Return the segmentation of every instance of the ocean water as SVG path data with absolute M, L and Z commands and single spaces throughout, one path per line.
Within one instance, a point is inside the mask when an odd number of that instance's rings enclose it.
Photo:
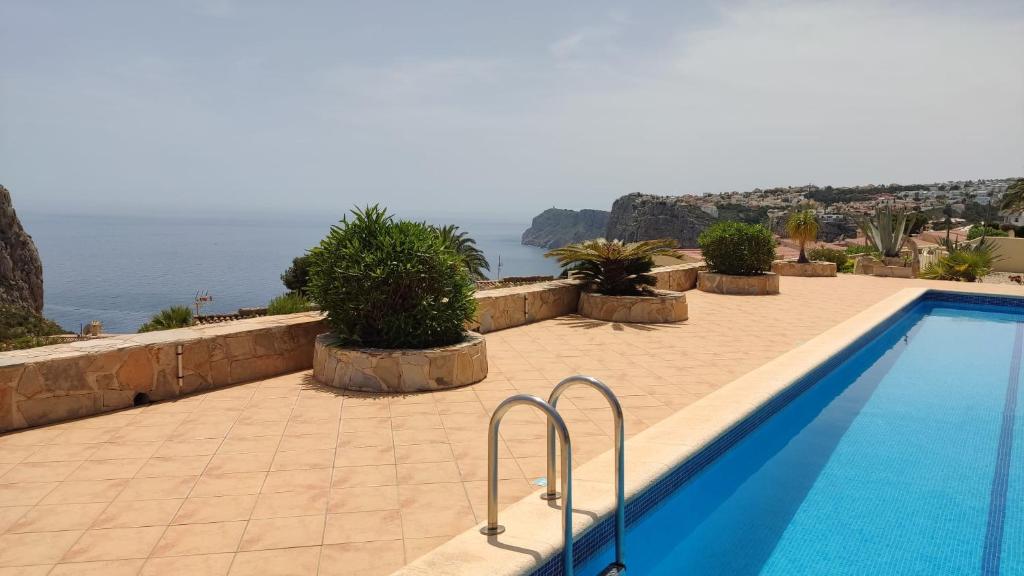
M 214 301 L 203 308 L 204 313 L 232 312 L 241 307 L 259 307 L 286 290 L 279 279 L 293 258 L 319 242 L 339 216 L 272 216 L 237 218 L 142 216 L 78 216 L 20 213 L 21 221 L 37 245 L 44 267 L 45 315 L 73 332 L 92 320 L 101 320 L 107 333 L 133 332 L 154 313 L 173 304 L 191 305 L 197 291 L 209 292 Z M 519 244 L 522 232 L 530 225 L 529 218 L 445 217 L 415 216 L 437 224 L 455 224 L 468 231 L 491 261 L 491 276 L 496 278 L 499 255 L 502 277 L 557 274 L 558 265 L 543 257 L 544 250 Z

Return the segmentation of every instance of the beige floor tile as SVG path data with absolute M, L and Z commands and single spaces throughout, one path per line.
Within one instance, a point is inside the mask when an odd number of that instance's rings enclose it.
M 203 455 L 211 455 L 216 452 L 221 443 L 221 439 L 202 439 L 198 440 L 189 440 L 170 442 L 165 442 L 153 455 L 157 457 L 173 457 Z
M 443 462 L 404 464 L 397 464 L 397 479 L 399 485 L 408 484 L 421 484 L 445 482 L 460 482 L 461 478 L 459 470 L 454 461 Z
M 332 471 L 329 467 L 320 469 L 270 471 L 260 491 L 263 493 L 305 491 L 325 491 L 330 488 Z
M 7 530 L 12 533 L 31 532 L 46 532 L 68 530 L 84 530 L 90 527 L 93 522 L 106 507 L 107 503 L 93 503 L 89 504 L 63 504 L 33 507 Z
M 273 451 L 263 453 L 241 453 L 217 454 L 212 457 L 205 471 L 206 474 L 221 474 L 251 472 L 264 472 L 269 470 L 274 457 Z
M 95 521 L 93 528 L 119 528 L 157 526 L 166 526 L 172 519 L 182 503 L 183 499 L 162 499 L 160 500 L 119 500 L 110 504 Z
M 92 561 L 146 558 L 164 531 L 164 527 L 154 527 L 95 529 L 86 531 L 70 550 L 63 556 L 63 562 L 85 562 Z
M 69 462 L 24 462 L 11 467 L 0 479 L 0 484 L 6 484 L 32 482 L 56 482 L 64 480 L 77 468 L 82 464 L 79 460 Z
M 236 495 L 258 494 L 264 482 L 267 472 L 243 472 L 241 473 L 215 474 L 208 473 L 199 478 L 191 494 L 192 497 L 206 497 Z
M 40 503 L 45 504 L 78 503 L 110 502 L 120 494 L 130 481 L 126 479 L 113 479 L 112 480 L 66 481 L 61 483 L 46 494 Z M 0 487 L 0 502 L 3 502 L 2 487 Z
M 223 576 L 227 575 L 234 557 L 233 553 L 214 554 L 170 557 L 154 557 L 147 560 L 141 571 L 139 576 Z
M 406 538 L 404 541 L 406 562 L 410 562 L 431 551 L 448 541 L 450 538 L 446 536 L 441 537 L 425 538 Z
M 126 459 L 92 460 L 84 462 L 67 477 L 71 480 L 92 480 L 125 479 L 133 478 L 139 470 L 148 460 L 142 458 Z
M 282 518 L 254 519 L 250 520 L 243 536 L 239 547 L 240 551 L 282 548 L 289 548 L 320 545 L 323 539 L 325 515 L 321 514 L 314 516 L 288 517 Z
M 339 447 L 336 453 L 334 466 L 338 467 L 347 466 L 359 466 L 395 464 L 395 453 L 393 445 L 385 446 L 347 447 Z
M 53 567 L 53 565 L 45 565 L 24 566 L 10 567 L 0 567 L 0 576 L 47 576 Z
M 299 516 L 308 516 L 326 513 L 328 498 L 328 491 L 321 490 L 308 491 L 278 492 L 260 494 L 251 515 L 253 519 Z
M 202 474 L 207 464 L 210 460 L 210 456 L 179 456 L 177 457 L 154 457 L 149 459 L 136 474 L 137 478 L 186 476 L 198 476 Z
M 58 562 L 82 535 L 82 531 L 69 531 L 14 534 L 8 534 L 0 537 L 0 566 L 21 566 L 37 564 L 52 564 Z
M 22 518 L 26 513 L 33 508 L 30 506 L 7 506 L 3 507 L 0 507 L 0 534 L 6 532 Z
M 317 450 L 278 451 L 271 466 L 271 470 L 275 471 L 284 470 L 297 470 L 306 469 L 329 468 L 333 467 L 335 453 L 335 449 L 321 449 Z
M 205 497 L 190 497 L 184 501 L 171 523 L 176 524 L 191 524 L 247 520 L 252 512 L 257 499 L 257 495 L 235 495 L 233 496 Z
M 128 560 L 112 560 L 78 563 L 69 563 L 56 565 L 48 575 L 52 576 L 136 576 L 146 560 L 140 559 L 130 559 Z
M 181 525 L 175 525 L 168 527 L 152 552 L 152 556 L 176 556 L 195 555 L 234 552 L 237 548 L 246 524 L 243 520 L 236 522 L 227 522 Z
M 323 546 L 320 561 L 319 576 L 347 576 L 357 574 L 361 576 L 385 576 L 404 565 L 404 547 L 401 539 L 392 541 L 380 541 L 327 545 Z
M 426 443 L 410 445 L 401 445 L 395 447 L 396 464 L 442 462 L 455 460 L 450 445 L 446 442 L 443 443 Z
M 151 457 L 163 442 L 161 441 L 150 441 L 148 442 L 128 442 L 106 443 L 104 444 L 90 456 L 89 460 L 123 459 L 146 458 Z
M 374 486 L 395 485 L 397 481 L 396 465 L 348 466 L 334 469 L 332 484 L 332 488 L 343 488 L 365 486 Z
M 336 513 L 359 512 L 398 509 L 398 491 L 396 486 L 364 486 L 351 488 L 340 488 L 331 490 L 329 496 L 328 513 Z
M 22 460 L 25 462 L 54 462 L 61 461 L 65 462 L 72 461 L 85 460 L 100 447 L 98 444 L 79 444 L 69 443 L 67 444 L 62 444 L 43 446 L 33 452 L 27 457 Z
M 263 576 L 271 574 L 278 576 L 307 576 L 317 573 L 319 558 L 321 550 L 318 546 L 308 547 L 266 550 L 240 552 L 236 556 L 234 563 L 231 568 L 230 576 Z M 358 574 L 358 572 L 349 572 L 349 574 Z
M 197 477 L 192 476 L 176 477 L 136 478 L 129 481 L 122 493 L 118 496 L 119 500 L 178 499 L 186 497 L 196 484 Z
M 382 510 L 380 511 L 353 512 L 328 515 L 323 540 L 323 544 L 333 544 L 402 539 L 402 518 L 398 510 Z

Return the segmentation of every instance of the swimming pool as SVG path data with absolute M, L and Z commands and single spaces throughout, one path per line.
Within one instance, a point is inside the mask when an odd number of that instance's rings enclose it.
M 965 574 L 997 575 L 1024 574 L 1024 423 L 1016 422 L 1024 344 L 1024 301 L 1010 298 L 929 292 L 799 381 L 632 500 L 627 507 L 627 575 Z M 610 523 L 603 522 L 577 540 L 577 575 L 595 576 L 612 561 Z M 535 574 L 558 574 L 559 557 L 551 558 Z

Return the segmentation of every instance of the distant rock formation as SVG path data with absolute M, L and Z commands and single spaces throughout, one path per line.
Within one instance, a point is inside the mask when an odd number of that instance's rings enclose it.
M 15 212 L 9 191 L 0 185 L 0 304 L 26 308 L 38 314 L 43 310 L 43 285 L 42 264 L 37 250 L 31 237 L 25 231 Z
M 675 239 L 683 249 L 697 247 L 697 238 L 701 232 L 715 222 L 716 218 L 699 207 L 675 197 L 659 196 L 637 193 L 633 193 L 617 199 L 613 204 L 606 231 L 606 238 L 630 241 L 670 238 Z
M 573 243 L 604 236 L 609 217 L 609 212 L 601 210 L 584 209 L 579 211 L 564 209 L 550 208 L 533 218 L 531 227 L 524 232 L 521 240 L 522 244 L 546 248 L 559 248 Z
M 857 238 L 858 226 L 852 217 L 845 215 L 827 215 L 819 218 L 819 230 L 817 240 L 821 242 L 833 243 L 846 239 Z M 789 215 L 788 213 L 772 219 L 771 228 L 773 232 L 783 238 L 789 236 L 784 227 Z

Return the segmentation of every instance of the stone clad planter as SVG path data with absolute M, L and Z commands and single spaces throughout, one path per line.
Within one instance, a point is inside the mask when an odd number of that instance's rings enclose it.
M 655 296 L 610 296 L 589 292 L 581 293 L 578 306 L 578 313 L 588 318 L 612 322 L 651 323 L 668 323 L 688 320 L 688 308 L 685 293 L 662 290 L 658 290 Z
M 428 349 L 385 349 L 340 347 L 335 345 L 332 334 L 321 334 L 315 341 L 313 375 L 315 380 L 326 385 L 347 390 L 389 393 L 401 393 L 439 390 L 463 386 L 481 381 L 487 376 L 486 340 L 478 334 L 469 331 L 467 340 L 451 346 Z
M 777 260 L 772 262 L 772 272 L 781 276 L 818 277 L 835 277 L 837 274 L 837 267 L 835 263 L 822 261 L 814 261 L 806 263 L 799 263 L 794 260 Z
M 698 288 L 702 291 L 721 294 L 734 295 L 767 295 L 779 293 L 779 275 L 772 272 L 754 276 L 731 275 L 701 271 L 698 276 Z

